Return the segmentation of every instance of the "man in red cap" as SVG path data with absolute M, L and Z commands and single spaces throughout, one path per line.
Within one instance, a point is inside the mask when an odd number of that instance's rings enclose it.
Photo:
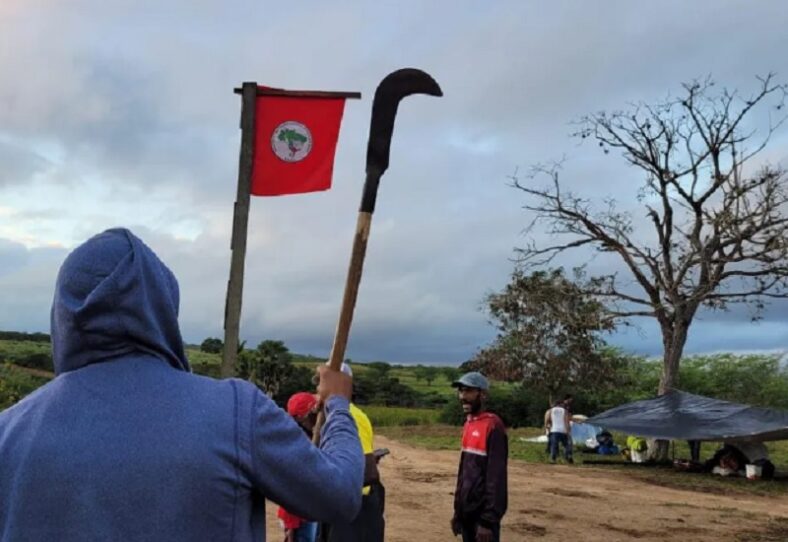
M 313 429 L 317 418 L 318 404 L 316 395 L 305 392 L 300 392 L 291 396 L 287 403 L 287 411 L 304 430 L 307 436 L 311 440 Z M 289 512 L 280 505 L 277 514 L 285 530 L 285 542 L 315 542 L 317 535 L 318 523 L 306 520 Z
M 287 403 L 287 411 L 304 430 L 311 439 L 313 430 L 317 416 L 317 398 L 314 394 L 306 392 L 300 392 L 291 396 Z

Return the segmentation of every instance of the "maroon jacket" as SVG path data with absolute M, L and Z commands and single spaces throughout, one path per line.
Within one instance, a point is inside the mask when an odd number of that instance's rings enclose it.
M 475 416 L 468 416 L 463 431 L 461 456 L 455 493 L 455 517 L 466 522 L 474 522 L 486 527 L 499 524 L 507 508 L 507 474 L 508 440 L 504 424 L 496 414 L 485 412 Z

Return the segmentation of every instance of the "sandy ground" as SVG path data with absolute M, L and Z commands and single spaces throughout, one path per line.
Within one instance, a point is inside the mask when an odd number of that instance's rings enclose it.
M 503 521 L 502 540 L 509 542 L 526 540 L 607 542 L 614 540 L 719 542 L 736 540 L 742 534 L 762 531 L 770 518 L 788 518 L 788 498 L 711 494 L 667 488 L 634 479 L 625 473 L 607 469 L 579 468 L 563 465 L 541 465 L 513 462 L 509 468 L 509 509 Z M 416 448 L 376 435 L 376 447 L 388 447 L 392 453 L 381 462 L 381 475 L 387 490 L 386 514 L 387 526 L 387 542 L 438 542 L 454 540 L 449 529 L 458 456 L 458 452 L 430 451 Z M 275 506 L 268 504 L 268 540 L 279 542 L 281 531 L 275 521 Z M 769 537 L 761 540 L 780 540 Z

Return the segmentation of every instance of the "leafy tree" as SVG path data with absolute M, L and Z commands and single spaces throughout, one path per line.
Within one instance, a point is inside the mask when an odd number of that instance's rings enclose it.
M 585 116 L 576 137 L 594 140 L 606 155 L 615 150 L 642 177 L 639 215 L 646 215 L 652 235 L 643 235 L 631 213 L 617 209 L 614 201 L 608 199 L 600 211 L 591 202 L 561 187 L 560 167 L 535 167 L 530 179 L 546 175 L 549 183 L 544 189 L 514 177 L 514 186 L 527 195 L 526 209 L 534 216 L 529 231 L 541 223 L 556 240 L 553 244 L 532 244 L 519 250 L 522 265 L 541 267 L 559 254 L 582 247 L 615 256 L 634 284 L 622 283 L 615 272 L 588 282 L 585 292 L 617 302 L 617 317 L 643 316 L 657 319 L 664 345 L 662 373 L 658 390 L 661 395 L 678 384 L 680 362 L 691 324 L 701 307 L 724 311 L 733 303 L 748 304 L 756 319 L 769 299 L 788 297 L 788 214 L 784 213 L 788 198 L 788 179 L 782 167 L 754 162 L 785 118 L 781 112 L 788 86 L 776 84 L 771 74 L 761 79 L 754 93 L 745 97 L 726 89 L 716 91 L 713 80 L 684 84 L 682 95 L 656 104 L 635 104 L 629 110 Z M 778 113 L 770 116 L 763 132 L 754 131 L 755 113 L 772 100 Z M 667 456 L 667 443 L 662 443 L 656 455 L 661 459 Z
M 269 341 L 262 341 L 256 350 L 244 350 L 238 354 L 237 373 L 240 378 L 248 380 L 256 385 L 279 405 L 283 407 L 292 394 L 303 391 L 311 391 L 315 389 L 313 381 L 314 371 L 307 367 L 294 365 L 289 350 L 282 341 Z
M 531 392 L 525 388 L 519 386 L 512 389 L 506 390 L 493 388 L 490 392 L 487 403 L 487 409 L 497 414 L 508 427 L 538 426 L 542 425 L 544 410 L 544 398 Z M 449 402 L 442 408 L 438 418 L 440 422 L 455 425 L 460 425 L 464 422 L 466 417 L 459 402 L 455 400 Z
M 617 349 L 608 346 L 600 349 L 598 353 L 607 369 L 608 377 L 601 382 L 585 384 L 580 382 L 574 387 L 562 391 L 572 393 L 574 398 L 573 409 L 576 413 L 581 413 L 591 416 L 619 405 L 642 399 L 652 398 L 659 381 L 660 365 L 657 361 L 626 354 Z
M 604 306 L 594 298 L 585 294 L 579 285 L 565 277 L 563 268 L 547 271 L 538 271 L 528 275 L 517 269 L 513 274 L 511 281 L 502 292 L 489 295 L 487 299 L 490 314 L 499 329 L 499 336 L 494 343 L 477 354 L 470 366 L 483 370 L 489 377 L 501 380 L 520 381 L 535 389 L 543 391 L 552 399 L 561 391 L 579 385 L 593 385 L 609 377 L 611 367 L 599 353 L 598 349 L 604 344 L 600 335 L 613 329 L 613 322 Z M 578 281 L 582 275 L 575 275 Z
M 376 377 L 386 377 L 389 373 L 392 367 L 389 363 L 383 362 L 377 361 L 379 362 L 372 362 L 365 365 L 378 376 Z
M 221 354 L 223 347 L 223 341 L 218 338 L 207 338 L 200 344 L 200 350 L 207 353 Z
M 683 360 L 680 375 L 683 390 L 693 393 L 746 404 L 788 409 L 788 370 L 781 369 L 779 357 L 775 355 L 747 355 L 717 354 L 709 356 L 694 356 Z
M 245 350 L 239 353 L 237 375 L 254 383 L 271 397 L 275 397 L 288 379 L 292 376 L 295 371 L 289 350 L 282 341 L 266 340 L 260 343 L 255 351 Z
M 458 368 L 450 367 L 443 367 L 439 369 L 449 383 L 453 382 L 458 379 L 460 375 L 460 371 Z
M 314 374 L 314 370 L 307 367 L 293 365 L 286 377 L 282 379 L 277 391 L 273 396 L 274 401 L 282 407 L 286 405 L 288 399 L 294 394 L 298 392 L 315 392 L 315 385 L 313 381 Z
M 422 396 L 408 386 L 403 384 L 396 378 L 388 376 L 381 376 L 374 371 L 368 371 L 354 376 L 354 401 L 360 404 L 376 404 L 390 406 L 400 406 L 413 407 L 422 405 Z
M 475 357 L 472 359 L 464 361 L 466 362 L 461 363 L 458 369 L 460 373 L 464 373 L 472 371 L 478 370 L 479 364 Z
M 431 386 L 431 383 L 437 378 L 440 373 L 439 368 L 432 366 L 427 366 L 419 365 L 414 368 L 414 373 L 418 381 L 419 380 L 424 380 L 428 386 Z

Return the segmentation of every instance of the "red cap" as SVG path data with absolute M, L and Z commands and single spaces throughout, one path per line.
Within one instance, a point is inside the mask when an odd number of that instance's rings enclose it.
M 307 392 L 299 392 L 290 397 L 287 403 L 287 412 L 292 416 L 302 417 L 308 415 L 317 404 L 316 396 Z

